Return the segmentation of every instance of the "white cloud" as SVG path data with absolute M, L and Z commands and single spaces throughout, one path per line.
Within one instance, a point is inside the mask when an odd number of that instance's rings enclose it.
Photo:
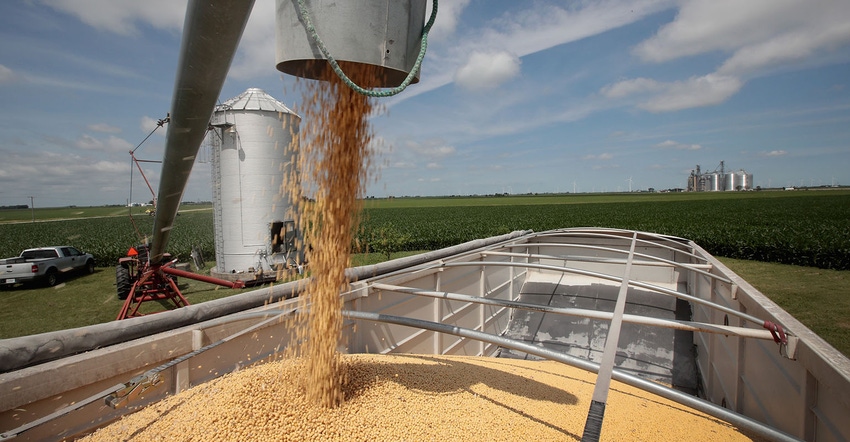
M 847 26 L 847 17 L 850 12 L 850 3 L 844 1 L 826 0 L 748 0 L 744 2 L 737 0 L 692 0 L 683 3 L 674 21 L 662 27 L 656 35 L 638 45 L 634 50 L 635 54 L 647 61 L 660 62 L 682 57 L 716 51 L 732 52 L 744 49 L 750 49 L 779 40 L 791 41 L 787 37 L 795 34 L 796 43 L 786 49 L 794 53 L 801 47 L 816 48 L 839 42 L 847 42 L 850 37 L 850 30 Z
M 96 124 L 91 124 L 87 126 L 88 129 L 95 132 L 106 133 L 120 133 L 122 128 L 117 127 L 104 123 L 94 123 Z
M 140 123 L 140 128 L 142 132 L 146 134 L 150 133 L 156 129 L 158 125 L 160 120 L 147 116 L 142 116 Z M 161 136 L 165 136 L 166 132 L 166 127 L 164 126 L 160 129 L 159 129 L 154 133 L 157 133 Z
M 589 154 L 582 157 L 582 159 L 587 160 L 594 160 L 607 161 L 613 159 L 613 155 L 609 153 L 602 153 L 597 155 L 593 154 Z
M 84 150 L 92 150 L 108 152 L 118 152 L 122 151 L 129 152 L 134 146 L 125 140 L 121 138 L 111 135 L 105 140 L 98 139 L 87 134 L 83 134 L 75 143 L 75 146 Z
M 61 78 L 23 73 L 20 75 L 26 82 L 32 85 L 37 85 L 66 90 L 75 90 L 91 92 L 106 93 L 125 95 L 143 95 L 139 90 L 128 87 L 115 87 L 107 86 L 93 82 L 68 80 Z
M 0 65 L 0 84 L 7 83 L 14 81 L 15 77 L 15 73 L 9 68 L 1 64 Z
M 135 35 L 139 33 L 137 24 L 146 24 L 161 29 L 170 29 L 177 30 L 182 29 L 186 8 L 187 1 L 161 0 L 147 0 L 142 2 L 134 0 L 42 0 L 47 4 L 55 9 L 77 17 L 83 22 L 95 28 L 123 35 Z
M 636 46 L 633 52 L 643 60 L 654 62 L 663 62 L 682 57 L 713 51 L 731 51 L 741 46 L 769 38 L 773 33 L 771 27 L 766 25 L 771 16 L 778 18 L 775 11 L 786 8 L 790 3 L 803 3 L 785 0 L 749 0 L 745 2 L 734 0 L 691 0 L 682 4 L 675 19 L 661 28 L 656 35 Z M 754 22 L 761 25 L 753 26 Z
M 597 164 L 592 167 L 592 170 L 602 170 L 615 169 L 619 169 L 621 165 L 617 164 Z
M 603 87 L 600 92 L 603 95 L 609 98 L 620 98 L 639 93 L 653 92 L 664 88 L 663 84 L 655 80 L 640 77 L 640 78 L 625 80 Z
M 681 143 L 671 140 L 666 140 L 666 141 L 656 144 L 655 147 L 661 149 L 687 150 L 698 150 L 702 149 L 702 146 L 698 144 L 689 144 Z
M 78 148 L 86 150 L 98 150 L 102 149 L 103 143 L 99 140 L 87 134 L 83 134 L 80 138 L 75 144 Z
M 739 78 L 721 75 L 713 73 L 699 77 L 695 76 L 683 81 L 663 82 L 645 78 L 638 78 L 625 80 L 603 87 L 599 92 L 604 96 L 615 99 L 624 98 L 634 94 L 642 97 L 637 107 L 653 112 L 667 112 L 719 104 L 723 102 L 740 90 L 744 83 Z
M 822 51 L 828 51 L 839 42 L 850 42 L 850 25 L 807 29 L 796 32 L 787 32 L 763 42 L 741 48 L 718 69 L 719 73 L 737 74 L 744 75 L 774 66 L 804 61 L 808 58 L 815 56 Z
M 163 0 L 150 0 L 142 2 L 134 0 L 42 0 L 55 9 L 74 16 L 84 23 L 94 28 L 122 35 L 136 35 L 140 33 L 138 25 L 146 25 L 159 29 L 181 31 L 184 23 L 187 1 Z M 229 74 L 235 78 L 244 79 L 276 73 L 275 67 L 275 5 L 273 0 L 257 0 L 247 23 L 236 55 L 233 61 Z
M 125 162 L 107 161 L 103 160 L 91 164 L 92 170 L 101 173 L 114 173 L 118 174 L 128 172 L 127 163 Z
M 457 28 L 458 37 L 442 44 L 430 45 L 426 56 L 420 83 L 394 98 L 390 103 L 396 103 L 451 83 L 457 78 L 456 74 L 462 67 L 470 64 L 470 54 L 504 52 L 518 58 L 543 51 L 553 47 L 590 37 L 640 20 L 649 15 L 665 9 L 674 4 L 674 0 L 611 0 L 602 2 L 578 2 L 567 5 L 544 5 L 537 2 L 515 2 L 513 10 L 498 18 L 490 21 L 483 26 L 467 29 Z M 437 22 L 443 19 L 439 12 Z
M 659 93 L 651 98 L 639 104 L 639 107 L 652 112 L 666 112 L 713 105 L 722 103 L 741 89 L 743 82 L 738 78 L 713 74 L 709 74 L 701 77 L 692 77 L 686 80 L 669 83 L 658 83 L 658 89 Z
M 719 104 L 727 100 L 741 89 L 746 81 L 777 68 L 800 68 L 834 61 L 836 56 L 850 41 L 850 2 L 830 0 L 746 0 L 693 0 L 682 3 L 674 20 L 660 28 L 657 34 L 634 47 L 633 53 L 646 62 L 661 63 L 685 57 L 714 52 L 730 54 L 715 72 L 691 77 L 685 80 L 665 82 L 644 78 L 626 80 L 604 87 L 600 93 L 609 98 L 620 98 L 639 93 L 652 95 L 639 103 L 639 107 L 652 112 L 666 112 Z M 845 61 L 850 60 L 846 54 L 837 56 Z
M 466 89 L 476 91 L 494 89 L 509 80 L 519 75 L 521 62 L 517 56 L 504 51 L 496 52 L 475 52 L 471 54 L 466 64 L 459 68 L 455 75 L 455 80 L 458 85 Z
M 230 76 L 237 79 L 246 79 L 279 74 L 275 67 L 276 61 L 276 41 L 275 20 L 276 8 L 274 0 L 259 0 L 255 3 L 243 34 L 236 54 L 229 72 Z
M 406 144 L 406 148 L 420 157 L 427 159 L 435 159 L 442 158 L 456 154 L 456 149 L 452 146 L 446 145 L 444 141 L 439 139 L 432 139 L 424 142 L 408 141 Z
M 459 18 L 463 11 L 470 2 L 470 0 L 441 0 L 438 5 L 438 14 L 429 34 L 428 42 L 439 42 L 447 40 L 454 34 L 458 24 Z M 430 17 L 432 4 L 429 0 L 426 15 L 426 21 Z
M 761 156 L 768 157 L 777 157 L 786 155 L 788 153 L 784 150 L 773 150 L 771 151 L 765 151 L 761 153 Z
M 36 196 L 36 203 L 59 205 L 64 204 L 85 204 L 90 203 L 103 204 L 101 191 L 96 197 L 92 194 L 93 190 L 107 189 L 104 192 L 114 198 L 110 202 L 119 203 L 124 201 L 130 166 L 128 161 L 99 160 L 66 152 L 55 152 L 45 151 L 35 155 L 19 152 L 4 152 L 4 158 L 9 161 L 0 162 L 0 185 L 7 185 L 11 183 L 25 183 L 24 187 L 16 187 L 19 192 Z

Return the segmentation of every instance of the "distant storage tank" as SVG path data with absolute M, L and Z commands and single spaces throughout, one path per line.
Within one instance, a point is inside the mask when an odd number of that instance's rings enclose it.
M 282 103 L 257 88 L 252 88 L 216 107 L 212 119 L 213 130 L 209 133 L 212 149 L 214 221 L 216 256 L 216 267 L 210 272 L 215 276 L 228 279 L 273 281 L 277 269 L 303 262 L 303 252 L 296 249 L 301 235 L 295 230 L 293 201 L 282 187 L 284 178 L 297 163 L 297 148 L 300 118 Z
M 726 178 L 725 185 L 723 190 L 728 191 L 732 191 L 737 189 L 735 188 L 741 185 L 739 181 L 739 175 L 735 172 L 731 172 L 726 174 Z
M 752 174 L 748 174 L 745 170 L 742 169 L 736 172 L 731 172 L 726 175 L 726 181 L 725 190 L 730 191 L 735 191 L 752 190 Z
M 746 173 L 743 169 L 741 170 L 743 179 L 742 178 L 743 189 L 741 190 L 753 190 L 754 186 L 753 185 L 753 174 L 751 173 Z
M 719 173 L 715 172 L 715 173 L 706 174 L 705 191 L 719 191 L 723 190 L 723 175 Z

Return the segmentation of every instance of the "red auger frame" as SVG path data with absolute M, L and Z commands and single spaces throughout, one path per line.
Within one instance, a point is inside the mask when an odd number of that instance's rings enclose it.
M 241 288 L 245 286 L 244 282 L 239 280 L 229 281 L 181 270 L 173 267 L 177 260 L 172 260 L 169 254 L 163 255 L 163 262 L 155 265 L 150 263 L 147 259 L 147 246 L 142 245 L 135 248 L 131 248 L 127 257 L 119 259 L 119 264 L 116 268 L 116 286 L 119 299 L 125 300 L 121 311 L 116 319 L 120 320 L 132 317 L 143 316 L 139 311 L 142 303 L 152 301 L 170 301 L 177 308 L 190 305 L 179 289 L 177 283 L 177 276 L 232 288 Z

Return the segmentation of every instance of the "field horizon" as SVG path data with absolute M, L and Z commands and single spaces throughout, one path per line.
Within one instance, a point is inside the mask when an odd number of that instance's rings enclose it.
M 845 270 L 850 268 L 850 190 L 830 188 L 825 190 L 726 192 L 577 194 L 513 195 L 471 197 L 370 198 L 363 200 L 359 227 L 352 245 L 353 252 L 376 251 L 383 244 L 392 243 L 392 251 L 432 250 L 518 230 L 542 231 L 568 227 L 599 227 L 628 229 L 675 236 L 692 240 L 716 256 Z M 24 210 L 0 210 L 0 257 L 16 256 L 26 248 L 59 245 L 71 245 L 95 255 L 98 267 L 111 267 L 130 247 L 146 240 L 152 229 L 154 217 L 145 212 L 150 208 L 104 206 Z M 181 205 L 167 249 L 175 256 L 184 260 L 193 248 L 199 248 L 205 256 L 215 256 L 212 203 L 190 203 Z
M 358 237 L 362 253 L 355 255 L 353 265 L 373 264 L 386 259 L 385 252 L 395 258 L 517 230 L 545 230 L 574 226 L 615 227 L 676 235 L 696 242 L 842 352 L 850 356 L 849 324 L 843 318 L 850 316 L 850 270 L 826 270 L 792 261 L 791 265 L 754 259 L 776 257 L 777 251 L 796 261 L 818 257 L 850 261 L 850 190 L 831 190 L 827 191 L 739 192 L 686 194 L 605 194 L 373 199 L 364 200 Z M 141 206 L 132 208 L 110 206 L 89 208 L 35 209 L 36 216 L 54 219 L 31 221 L 30 210 L 17 211 L 15 220 L 8 210 L 0 210 L 0 256 L 13 256 L 28 247 L 68 244 L 96 254 L 99 266 L 95 274 L 69 279 L 55 288 L 21 288 L 0 292 L 0 339 L 75 327 L 113 320 L 122 303 L 116 297 L 114 267 L 119 257 L 140 240 L 135 230 L 150 231 L 154 221 Z M 168 250 L 185 263 L 193 246 L 201 246 L 204 256 L 214 257 L 212 204 L 189 204 L 181 206 Z M 193 304 L 240 293 L 195 281 L 184 280 L 180 285 Z M 381 234 L 399 241 L 392 247 L 380 251 L 376 244 Z

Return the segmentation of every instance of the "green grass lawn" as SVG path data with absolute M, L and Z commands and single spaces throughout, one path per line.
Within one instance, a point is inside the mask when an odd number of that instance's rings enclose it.
M 0 339 L 29 335 L 78 327 L 115 320 L 123 305 L 124 301 L 117 298 L 114 267 L 96 269 L 93 275 L 71 275 L 55 287 L 20 286 L 10 289 L 0 290 Z M 191 305 L 217 299 L 252 290 L 257 288 L 232 289 L 185 278 L 178 278 L 178 286 Z M 352 258 L 354 266 L 377 264 L 386 258 L 380 254 L 356 254 Z M 141 311 L 147 313 L 173 308 L 169 302 L 162 305 L 153 302 L 143 304 Z M 393 259 L 416 254 L 416 252 L 402 252 L 391 255 Z M 209 275 L 209 269 L 215 266 L 215 262 L 208 262 L 204 270 L 198 273 Z
M 850 271 L 839 271 L 770 263 L 721 258 L 722 262 L 844 354 L 850 356 L 850 291 Z M 18 288 L 0 291 L 0 339 L 78 327 L 115 320 L 123 302 L 117 299 L 115 287 L 115 276 L 113 268 L 98 268 L 93 275 L 73 277 L 54 288 Z M 251 289 L 233 290 L 210 284 L 181 278 L 178 284 L 190 303 L 198 303 L 229 296 Z M 386 259 L 380 253 L 353 255 L 353 266 L 376 264 Z M 393 259 L 416 254 L 416 251 L 392 254 Z M 148 303 L 147 311 L 163 309 L 159 305 Z M 208 263 L 206 274 L 214 263 Z
M 718 258 L 728 267 L 841 352 L 850 358 L 850 288 L 850 271 L 841 271 L 726 258 Z
M 0 339 L 78 327 L 115 320 L 122 307 L 124 301 L 118 299 L 115 284 L 115 268 L 96 268 L 94 275 L 68 276 L 56 287 L 36 287 L 18 286 L 0 291 Z M 247 289 L 233 290 L 211 284 L 180 278 L 177 283 L 186 298 L 192 303 L 198 303 L 229 296 Z M 147 313 L 173 307 L 161 306 L 156 303 L 147 303 L 142 306 L 142 311 Z

